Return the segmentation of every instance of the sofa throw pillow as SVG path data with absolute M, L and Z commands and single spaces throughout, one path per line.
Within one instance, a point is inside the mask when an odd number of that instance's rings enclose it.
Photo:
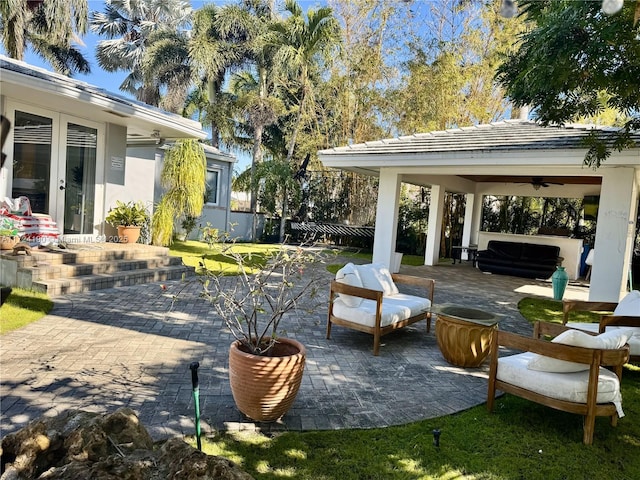
M 337 272 L 336 273 L 336 281 L 352 286 L 363 287 L 363 284 L 356 268 L 353 263 L 348 263 Z M 363 300 L 362 298 L 350 295 L 339 294 L 340 299 L 349 307 L 359 307 Z
M 394 295 L 400 292 L 399 291 L 393 280 L 390 272 L 387 267 L 380 263 L 374 263 L 370 264 L 360 265 L 356 266 L 364 287 L 373 290 L 382 291 L 384 295 Z
M 633 290 L 626 295 L 618 304 L 613 313 L 614 315 L 625 316 L 640 316 L 640 291 L 636 290 Z
M 622 347 L 627 343 L 633 332 L 625 329 L 617 329 L 608 331 L 597 336 L 590 335 L 579 330 L 572 329 L 564 332 L 553 339 L 552 342 L 581 347 L 586 348 L 611 349 L 617 349 Z M 534 354 L 528 364 L 528 368 L 531 370 L 556 373 L 567 373 L 583 371 L 589 369 L 589 365 L 585 364 L 567 361 L 541 355 Z

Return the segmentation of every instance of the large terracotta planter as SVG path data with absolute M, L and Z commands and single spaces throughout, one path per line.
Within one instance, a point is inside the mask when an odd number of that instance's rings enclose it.
M 448 305 L 437 310 L 436 337 L 438 345 L 444 358 L 451 364 L 462 367 L 479 367 L 489 354 L 492 336 L 497 329 L 497 324 L 500 317 L 485 311 L 454 305 Z
M 118 226 L 117 229 L 118 231 L 119 243 L 136 243 L 140 236 L 141 227 L 137 226 Z
M 242 346 L 237 340 L 231 345 L 229 355 L 229 376 L 232 393 L 236 404 L 239 410 L 248 417 L 257 421 L 268 422 L 277 420 L 287 412 L 295 400 L 303 375 L 306 353 L 305 347 L 296 340 L 281 337 L 271 351 L 271 356 L 259 356 L 244 351 Z

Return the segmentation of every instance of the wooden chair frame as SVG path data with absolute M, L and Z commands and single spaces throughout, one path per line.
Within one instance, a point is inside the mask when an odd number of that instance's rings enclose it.
M 427 333 L 430 333 L 432 312 L 429 310 L 404 320 L 382 327 L 381 323 L 383 298 L 383 292 L 349 285 L 333 280 L 330 287 L 329 305 L 326 334 L 326 339 L 330 338 L 332 324 L 374 335 L 373 353 L 377 356 L 379 352 L 381 337 L 396 330 L 425 319 L 427 323 Z M 333 305 L 338 293 L 350 295 L 375 301 L 377 306 L 375 325 L 371 327 L 340 318 L 333 314 Z M 393 281 L 398 285 L 408 285 L 425 289 L 425 295 L 420 297 L 429 299 L 432 305 L 435 285 L 435 280 L 402 274 L 392 274 Z
M 555 336 L 569 328 L 560 325 L 543 322 L 537 322 L 534 329 L 534 337 L 530 338 L 515 334 L 501 331 L 496 332 L 492 339 L 487 404 L 490 413 L 493 409 L 496 390 L 500 390 L 555 409 L 584 416 L 584 422 L 583 443 L 588 445 L 593 443 L 596 416 L 608 416 L 612 426 L 616 426 L 618 418 L 616 408 L 612 403 L 596 404 L 599 370 L 601 366 L 611 367 L 621 380 L 622 365 L 627 362 L 629 355 L 629 349 L 628 345 L 620 349 L 609 350 L 585 348 L 549 342 L 540 338 L 545 335 Z M 586 403 L 579 403 L 561 400 L 513 385 L 497 379 L 498 354 L 500 346 L 539 354 L 563 360 L 589 364 L 589 383 Z
M 619 303 L 613 302 L 581 301 L 576 300 L 563 300 L 563 325 L 566 325 L 569 319 L 570 311 L 610 312 L 613 312 Z M 624 316 L 608 314 L 604 314 L 600 316 L 599 327 L 599 333 L 603 333 L 607 326 L 634 327 L 640 327 L 640 316 Z M 629 361 L 634 362 L 640 362 L 640 355 L 630 355 Z

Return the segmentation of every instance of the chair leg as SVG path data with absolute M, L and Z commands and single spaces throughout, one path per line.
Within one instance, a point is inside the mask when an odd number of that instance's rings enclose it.
M 374 356 L 379 356 L 380 340 L 381 337 L 379 332 L 375 332 L 374 335 L 374 350 L 373 352 Z
M 427 333 L 430 333 L 431 327 L 431 320 L 432 316 L 430 312 L 428 312 L 426 317 L 427 325 Z
M 583 443 L 586 445 L 591 445 L 593 442 L 593 438 L 595 427 L 595 414 L 588 413 L 584 418 L 584 426 Z
M 331 329 L 332 324 L 331 323 L 330 319 L 327 320 L 326 337 L 328 339 L 330 339 Z

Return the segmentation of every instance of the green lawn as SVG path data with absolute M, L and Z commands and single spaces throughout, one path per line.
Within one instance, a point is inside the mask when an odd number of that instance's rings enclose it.
M 204 451 L 232 459 L 257 479 L 359 480 L 364 479 L 397 480 L 455 479 L 536 480 L 559 479 L 572 480 L 621 479 L 630 480 L 640 478 L 640 367 L 625 366 L 622 387 L 626 417 L 619 420 L 617 427 L 611 428 L 606 418 L 597 418 L 593 446 L 582 445 L 582 417 L 558 411 L 509 395 L 499 398 L 491 415 L 482 405 L 457 414 L 396 427 L 378 429 L 304 432 L 289 432 L 270 436 L 254 433 L 223 433 L 203 439 Z M 529 321 L 538 320 L 557 321 L 562 303 L 529 299 L 521 303 L 522 312 Z M 433 446 L 433 429 L 441 430 L 440 447 Z M 403 408 L 400 400 L 397 408 Z
M 44 294 L 22 289 L 14 288 L 7 300 L 0 308 L 0 335 L 4 334 L 24 326 L 41 318 L 51 310 L 53 306 L 53 302 Z

